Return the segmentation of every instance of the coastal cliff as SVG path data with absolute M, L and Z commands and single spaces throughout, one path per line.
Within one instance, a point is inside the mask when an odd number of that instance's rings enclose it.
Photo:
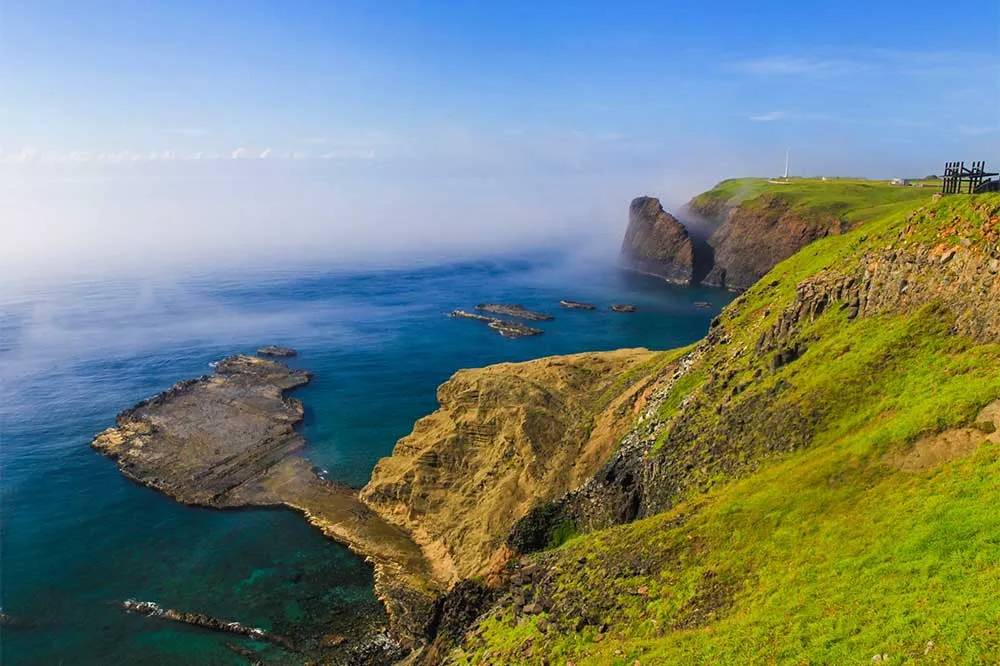
M 993 576 L 975 562 L 1000 550 L 975 536 L 1000 528 L 993 508 L 1000 495 L 988 479 L 1000 472 L 1000 448 L 1000 198 L 994 195 L 941 201 L 918 208 L 894 202 L 879 213 L 848 211 L 858 228 L 814 242 L 777 266 L 724 310 L 701 342 L 688 349 L 657 353 L 636 367 L 642 400 L 632 402 L 632 423 L 592 478 L 558 498 L 541 501 L 507 532 L 504 567 L 483 548 L 472 548 L 462 571 L 485 574 L 490 595 L 456 584 L 445 602 L 465 609 L 466 627 L 441 636 L 423 656 L 424 664 L 536 663 L 555 658 L 581 663 L 768 663 L 775 652 L 843 663 L 870 661 L 871 654 L 926 654 L 928 663 L 960 663 L 977 654 L 1000 654 L 1000 642 L 988 637 L 970 643 L 998 609 L 980 594 Z M 934 611 L 913 613 L 906 628 L 896 624 L 915 594 L 930 595 Z M 441 549 L 462 541 L 465 527 L 436 526 Z M 496 543 L 504 525 L 475 522 L 480 543 Z M 436 522 L 429 505 L 411 517 L 413 530 Z M 438 458 L 448 456 L 448 437 L 438 433 L 429 439 Z M 448 503 L 450 484 L 433 485 L 435 502 Z M 406 447 L 418 456 L 421 426 Z M 914 535 L 954 534 L 947 543 Z M 816 622 L 806 627 L 793 619 L 815 613 Z M 461 456 L 466 447 L 453 438 L 452 455 Z M 915 561 L 933 562 L 932 569 L 913 570 Z
M 628 225 L 621 249 L 621 257 L 624 265 L 633 270 L 662 278 L 667 281 L 679 284 L 690 284 L 693 280 L 695 259 L 694 246 L 686 228 L 674 217 L 665 211 L 657 198 L 639 197 L 631 201 Z
M 839 235 L 895 208 L 901 210 L 927 199 L 928 193 L 919 188 L 893 187 L 869 181 L 792 179 L 788 181 L 772 181 L 749 178 L 723 181 L 710 190 L 691 199 L 675 217 L 663 211 L 658 200 L 645 197 L 635 198 L 630 207 L 629 222 L 622 248 L 623 263 L 627 268 L 664 277 L 681 285 L 694 282 L 737 290 L 746 290 L 776 265 L 809 244 L 825 236 Z
M 126 412 L 93 445 L 116 460 L 127 475 L 184 501 L 211 506 L 288 505 L 375 564 L 376 588 L 411 664 L 571 663 L 767 663 L 794 658 L 817 662 L 862 663 L 882 654 L 920 656 L 928 663 L 971 663 L 1000 651 L 995 631 L 998 544 L 988 536 L 999 532 L 1000 418 L 1000 195 L 958 196 L 931 203 L 929 194 L 864 183 L 829 190 L 820 182 L 804 182 L 782 194 L 739 189 L 730 180 L 693 205 L 702 214 L 726 215 L 732 234 L 758 224 L 817 236 L 771 269 L 720 313 L 701 342 L 681 350 L 596 352 L 460 371 L 438 389 L 439 410 L 418 421 L 359 493 L 318 479 L 298 454 L 304 443 L 294 431 L 302 406 L 281 393 L 309 378 L 272 361 L 237 357 L 220 362 L 216 377 L 191 380 Z M 647 201 L 639 211 L 663 212 Z
M 378 463 L 367 486 L 361 491 L 361 499 L 389 521 L 409 531 L 431 559 L 440 563 L 449 573 L 449 582 L 480 575 L 505 558 L 504 539 L 514 524 L 531 509 L 581 486 L 606 462 L 643 403 L 642 366 L 656 355 L 638 348 L 604 353 L 589 353 L 459 371 L 438 389 L 439 410 L 415 423 L 413 432 L 400 440 L 391 455 Z

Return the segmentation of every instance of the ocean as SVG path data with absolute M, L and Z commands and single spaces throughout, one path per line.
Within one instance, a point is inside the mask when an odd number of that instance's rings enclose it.
M 554 252 L 398 268 L 286 268 L 252 272 L 190 273 L 169 278 L 94 279 L 5 287 L 0 297 L 0 599 L 12 624 L 0 630 L 0 660 L 4 665 L 246 664 L 226 643 L 243 643 L 234 637 L 122 612 L 121 600 L 134 598 L 296 635 L 324 635 L 361 617 L 378 618 L 382 612 L 373 595 L 371 568 L 344 548 L 328 540 L 292 511 L 256 509 L 224 511 L 187 507 L 129 481 L 87 445 L 94 434 L 113 424 L 116 412 L 183 379 L 211 373 L 210 363 L 230 353 L 248 353 L 270 342 L 296 348 L 300 353 L 290 364 L 314 371 L 315 381 L 294 393 L 305 405 L 306 455 L 332 479 L 363 486 L 375 464 L 418 419 L 436 408 L 435 388 L 459 368 L 559 354 L 637 346 L 664 350 L 697 340 L 733 294 L 716 289 L 671 286 L 652 278 L 622 273 L 609 262 L 577 261 Z M 556 315 L 538 337 L 507 340 L 477 322 L 447 318 L 445 313 L 486 301 L 516 303 Z M 596 312 L 560 309 L 560 298 L 598 304 Z M 635 303 L 635 314 L 612 314 L 609 304 Z M 270 647 L 269 663 L 281 663 L 283 656 Z M 711 309 L 696 308 L 698 301 L 710 301 Z

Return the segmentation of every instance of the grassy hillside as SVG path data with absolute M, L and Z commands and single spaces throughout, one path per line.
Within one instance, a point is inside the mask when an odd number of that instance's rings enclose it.
M 536 600 L 545 612 L 527 614 L 508 601 L 494 609 L 449 657 L 454 664 L 869 664 L 877 654 L 896 664 L 997 664 L 1000 660 L 1000 410 L 989 407 L 1000 397 L 1000 341 L 994 333 L 998 315 L 996 263 L 1000 256 L 1000 195 L 947 198 L 913 214 L 912 209 L 929 198 L 928 189 L 896 187 L 859 181 L 792 181 L 791 185 L 770 185 L 762 180 L 727 181 L 702 197 L 734 203 L 774 187 L 810 206 L 826 206 L 865 224 L 854 232 L 817 241 L 783 263 L 726 309 L 694 366 L 670 388 L 652 419 L 660 434 L 649 458 L 671 481 L 662 512 L 629 524 L 571 538 L 559 548 L 531 556 L 544 573 L 518 593 Z M 888 277 L 867 284 L 867 308 L 812 297 L 880 274 Z M 823 303 L 786 330 L 782 322 L 817 301 Z M 645 365 L 654 373 L 678 356 L 668 351 Z M 777 352 L 764 344 L 779 330 Z
M 741 178 L 723 181 L 710 190 L 695 197 L 690 204 L 693 209 L 705 215 L 714 216 L 729 208 L 744 204 L 765 194 L 775 194 L 792 201 L 796 210 L 803 213 L 827 213 L 844 219 L 856 225 L 889 213 L 911 208 L 919 203 L 926 203 L 939 187 L 892 186 L 886 181 L 876 181 L 857 179 L 829 179 L 793 178 L 785 183 L 777 183 L 761 178 Z

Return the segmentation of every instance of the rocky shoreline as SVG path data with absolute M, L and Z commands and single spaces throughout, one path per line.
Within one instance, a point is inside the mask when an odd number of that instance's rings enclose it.
M 294 428 L 303 419 L 303 403 L 283 393 L 308 382 L 312 374 L 269 360 L 247 356 L 232 356 L 217 362 L 214 375 L 183 381 L 119 414 L 115 426 L 99 434 L 91 443 L 94 449 L 115 460 L 125 477 L 164 493 L 184 504 L 220 508 L 259 506 L 285 506 L 301 513 L 327 536 L 344 544 L 375 567 L 376 594 L 387 609 L 392 636 L 403 646 L 419 644 L 433 620 L 436 602 L 446 583 L 407 532 L 385 521 L 358 499 L 357 490 L 319 478 L 310 463 L 298 454 L 306 443 Z

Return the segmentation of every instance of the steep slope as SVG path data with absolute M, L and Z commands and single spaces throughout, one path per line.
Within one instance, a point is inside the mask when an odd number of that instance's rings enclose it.
M 562 533 L 586 532 L 554 550 L 544 551 L 506 569 L 507 589 L 446 659 L 453 663 L 685 664 L 690 663 L 868 663 L 884 654 L 895 663 L 994 663 L 1000 653 L 1000 553 L 998 405 L 1000 394 L 1000 195 L 948 198 L 907 215 L 894 202 L 856 231 L 815 242 L 779 266 L 727 308 L 701 343 L 680 355 L 666 353 L 645 380 L 650 387 L 639 417 L 610 462 L 587 485 L 529 514 L 512 532 L 508 544 L 524 552 Z
M 708 240 L 713 252 L 712 263 L 703 282 L 710 285 L 738 289 L 747 289 L 778 263 L 812 242 L 829 235 L 839 235 L 893 209 L 910 208 L 917 202 L 927 202 L 931 192 L 925 188 L 893 186 L 883 182 L 839 179 L 793 179 L 787 182 L 773 182 L 762 179 L 735 179 L 725 181 L 691 200 L 686 207 L 688 213 L 698 219 L 710 221 L 716 228 Z
M 635 408 L 643 403 L 641 377 L 654 353 L 640 349 L 549 358 L 458 372 L 437 390 L 440 409 L 415 423 L 413 432 L 398 442 L 391 457 L 380 460 L 360 498 L 385 518 L 408 530 L 428 554 L 454 581 L 484 573 L 500 548 L 513 524 L 539 503 L 556 498 L 582 485 L 608 460 L 616 444 L 635 420 Z
M 651 197 L 638 197 L 631 202 L 629 213 L 629 222 L 621 249 L 621 257 L 625 266 L 636 271 L 656 276 L 677 284 L 690 284 L 694 276 L 695 252 L 693 242 L 686 228 L 675 218 L 664 210 L 659 200 Z

